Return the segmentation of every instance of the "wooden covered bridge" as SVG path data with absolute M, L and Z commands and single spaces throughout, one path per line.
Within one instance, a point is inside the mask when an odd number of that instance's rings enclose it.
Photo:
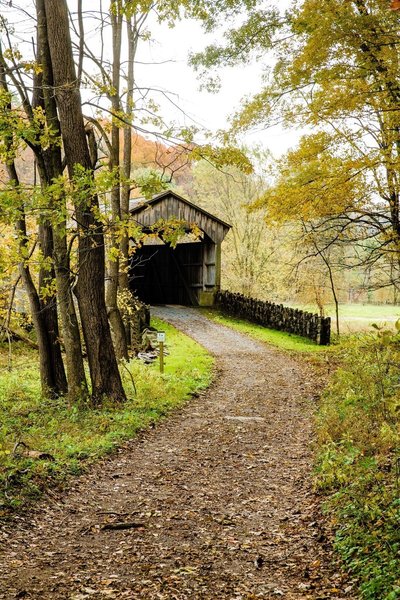
M 144 231 L 151 232 L 157 223 L 174 219 L 183 222 L 186 232 L 174 248 L 169 244 L 164 242 L 161 237 L 149 236 L 141 246 L 137 247 L 132 257 L 130 273 L 131 289 L 143 301 L 150 304 L 212 305 L 217 291 L 220 289 L 221 273 L 221 244 L 231 226 L 172 191 L 166 191 L 149 200 L 140 199 L 130 201 L 130 212 L 132 217 Z M 200 235 L 190 234 L 194 226 L 200 230 Z

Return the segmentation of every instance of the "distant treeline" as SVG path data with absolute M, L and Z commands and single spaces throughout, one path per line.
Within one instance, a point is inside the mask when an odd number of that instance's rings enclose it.
M 220 291 L 217 295 L 216 300 L 217 306 L 224 312 L 230 315 L 243 318 L 266 327 L 291 333 L 311 339 L 320 345 L 328 345 L 330 341 L 331 321 L 330 317 L 319 317 L 318 315 L 272 303 L 255 299 L 239 294 L 226 291 Z

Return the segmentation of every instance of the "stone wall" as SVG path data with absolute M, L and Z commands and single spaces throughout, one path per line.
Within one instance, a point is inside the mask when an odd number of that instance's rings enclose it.
M 320 345 L 328 345 L 330 342 L 330 337 L 331 321 L 330 317 L 319 317 L 318 315 L 296 309 L 291 308 L 269 302 L 262 301 L 227 291 L 217 292 L 216 301 L 217 308 L 230 315 L 242 318 L 269 328 L 283 331 L 311 339 Z

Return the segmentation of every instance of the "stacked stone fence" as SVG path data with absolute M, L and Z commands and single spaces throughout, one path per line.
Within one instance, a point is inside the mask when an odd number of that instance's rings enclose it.
M 308 338 L 320 345 L 328 345 L 330 341 L 331 321 L 330 317 L 323 317 L 304 311 L 269 302 L 259 300 L 239 294 L 226 291 L 219 291 L 216 297 L 216 304 L 224 313 L 251 321 L 266 327 L 295 334 L 304 337 Z

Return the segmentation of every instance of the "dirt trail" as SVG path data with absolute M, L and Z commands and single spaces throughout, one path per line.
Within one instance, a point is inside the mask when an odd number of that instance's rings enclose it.
M 313 384 L 308 370 L 285 355 L 211 322 L 194 310 L 165 307 L 155 312 L 188 333 L 216 355 L 219 375 L 213 387 L 162 423 L 124 446 L 116 455 L 103 461 L 88 474 L 75 480 L 65 494 L 44 500 L 31 515 L 0 532 L 0 598 L 59 599 L 80 600 L 113 598 L 117 599 L 172 600 L 283 598 L 289 599 L 348 598 L 339 576 L 331 565 L 332 554 L 320 525 L 318 502 L 311 490 L 310 464 L 312 460 L 310 449 Z M 101 529 L 102 523 L 134 522 L 136 527 L 120 530 Z

